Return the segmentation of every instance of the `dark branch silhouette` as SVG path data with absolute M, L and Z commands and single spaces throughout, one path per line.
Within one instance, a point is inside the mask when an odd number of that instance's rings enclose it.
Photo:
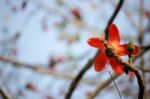
M 0 88 L 0 96 L 4 99 L 9 99 L 9 98 L 5 92 Z

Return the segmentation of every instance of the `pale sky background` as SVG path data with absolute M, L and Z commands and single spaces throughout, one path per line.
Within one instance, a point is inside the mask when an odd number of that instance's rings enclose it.
M 66 57 L 70 54 L 73 56 L 78 57 L 82 56 L 84 53 L 89 52 L 83 59 L 76 62 L 69 61 L 64 63 L 60 63 L 56 69 L 59 71 L 64 72 L 64 74 L 77 74 L 81 68 L 85 65 L 89 58 L 90 58 L 95 54 L 96 50 L 87 44 L 87 39 L 92 36 L 98 34 L 103 33 L 104 29 L 106 26 L 108 20 L 112 14 L 116 4 L 117 4 L 118 0 L 62 0 L 66 3 L 61 6 L 57 4 L 56 0 L 28 0 L 27 7 L 23 10 L 19 8 L 23 0 L 0 0 L 0 41 L 4 41 L 15 35 L 16 32 L 20 32 L 21 35 L 17 42 L 16 46 L 18 50 L 19 55 L 13 58 L 19 61 L 26 62 L 32 64 L 41 64 L 47 66 L 50 55 L 63 55 Z M 6 83 L 7 87 L 12 94 L 17 95 L 20 91 L 26 95 L 24 96 L 18 95 L 17 99 L 44 99 L 43 97 L 50 94 L 56 99 L 64 99 L 64 96 L 60 96 L 59 93 L 60 89 L 67 91 L 70 84 L 70 80 L 66 80 L 52 77 L 47 75 L 36 73 L 29 69 L 20 68 L 18 69 L 10 65 L 8 65 L 5 67 L 0 66 L 3 70 L 3 77 L 7 77 L 4 79 L 10 81 Z M 139 0 L 131 1 L 133 0 L 125 0 L 125 2 L 122 9 L 119 13 L 114 22 L 118 27 L 123 39 L 120 43 L 126 43 L 131 39 L 135 39 L 138 37 L 136 29 L 130 23 L 125 14 L 125 11 L 129 11 L 131 13 L 131 17 L 138 27 L 139 17 L 139 11 L 138 13 L 139 5 Z M 72 99 L 86 99 L 86 92 L 94 90 L 96 86 L 87 84 L 81 83 L 77 88 L 74 93 Z M 99 80 L 104 80 L 110 77 L 107 71 L 111 70 L 110 66 L 105 69 L 103 73 L 96 73 L 93 68 L 86 73 L 85 78 L 94 78 Z M 73 17 L 70 12 L 70 10 L 75 7 L 80 8 L 83 21 L 83 23 L 87 26 L 83 27 L 76 26 L 73 22 Z M 60 35 L 65 32 L 69 34 L 80 34 L 80 40 L 70 45 L 67 44 L 65 40 L 63 41 L 58 40 Z M 117 91 L 112 91 L 108 92 L 105 89 L 96 99 L 119 99 Z M 24 88 L 24 87 L 27 82 L 31 82 L 38 86 L 39 92 L 33 92 Z M 70 22 L 66 26 L 63 30 L 53 24 L 63 21 L 63 15 L 65 15 Z M 43 31 L 41 27 L 41 19 L 45 18 L 48 27 L 48 31 Z M 150 11 L 149 7 L 150 5 L 150 0 L 145 0 L 145 9 Z M 11 12 L 11 7 L 15 5 L 17 8 L 17 12 Z M 1 48 L 11 46 L 11 43 L 6 43 L 6 45 L 0 45 Z M 149 35 L 144 39 L 146 43 L 150 43 Z M 91 3 L 95 4 L 97 6 L 95 9 L 90 7 Z M 144 26 L 147 26 L 149 20 L 145 19 L 144 22 Z M 4 34 L 3 30 L 6 26 L 8 29 Z M 9 71 L 15 72 L 12 76 Z M 9 51 L 6 51 L 5 54 L 7 55 Z M 7 78 L 8 74 L 12 77 Z M 129 99 L 130 98 L 122 97 L 125 99 Z M 4 20 L 7 16 L 8 20 Z M 70 67 L 71 65 L 75 65 L 74 67 Z M 1 55 L 3 52 L 1 49 Z M 5 3 L 8 1 L 10 3 Z M 124 73 L 123 77 L 126 75 Z M 94 29 L 90 29 L 90 27 Z M 136 40 L 136 44 L 138 44 Z

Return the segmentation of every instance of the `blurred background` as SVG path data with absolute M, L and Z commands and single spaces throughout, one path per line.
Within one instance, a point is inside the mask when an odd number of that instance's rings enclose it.
M 120 0 L 0 0 L 0 89 L 11 99 L 64 99 L 65 96 L 69 88 L 71 82 L 88 61 L 92 57 L 93 57 L 97 50 L 93 48 L 87 44 L 87 39 L 93 36 L 97 36 L 103 33 L 108 21 L 117 5 Z M 121 43 L 128 43 L 132 39 L 137 45 L 142 46 L 146 46 L 150 44 L 150 7 L 150 0 L 125 0 L 122 8 L 119 13 L 114 22 L 117 26 L 120 32 L 122 39 Z M 105 69 L 101 72 L 95 72 L 93 67 L 86 73 L 76 89 L 73 94 L 72 99 L 87 99 L 92 92 L 101 84 L 106 80 L 110 78 L 109 71 L 113 74 L 112 68 L 108 64 Z M 123 99 L 137 99 L 138 87 L 136 79 L 131 79 L 128 75 L 124 74 L 117 79 L 115 81 L 121 94 Z M 120 98 L 116 89 L 113 83 L 108 86 L 95 97 L 95 99 L 118 99 Z M 136 66 L 143 66 L 146 68 L 150 68 L 150 51 L 149 51 L 135 61 Z M 142 72 L 142 74 L 146 83 L 146 92 L 145 99 L 149 99 L 147 98 L 150 97 L 150 77 L 149 73 Z M 122 57 L 126 60 L 129 59 L 126 57 Z M 2 95 L 0 99 L 3 99 Z

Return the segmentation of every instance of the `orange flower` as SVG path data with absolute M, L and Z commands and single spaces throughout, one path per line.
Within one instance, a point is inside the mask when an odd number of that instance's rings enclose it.
M 108 60 L 109 60 L 111 66 L 115 72 L 119 73 L 123 73 L 124 71 L 123 66 L 119 63 L 112 57 L 107 57 L 107 55 L 105 55 L 105 49 L 106 49 L 104 45 L 101 41 L 99 37 L 91 37 L 93 38 L 89 38 L 87 42 L 88 42 L 89 45 L 94 47 L 97 48 L 101 49 L 100 53 L 96 56 L 96 58 L 94 62 L 94 67 L 96 71 L 100 71 L 103 70 Z M 120 34 L 115 24 L 111 24 L 109 27 L 109 37 L 107 41 L 108 45 L 110 45 L 112 48 L 113 46 L 113 48 L 119 56 L 122 56 L 129 55 L 130 52 L 129 52 L 127 48 L 128 44 L 119 45 L 121 44 L 119 44 L 121 39 L 120 38 Z M 135 55 L 139 53 L 139 47 L 135 45 L 135 48 L 133 52 L 132 51 L 132 55 Z M 103 40 L 103 37 L 102 38 Z

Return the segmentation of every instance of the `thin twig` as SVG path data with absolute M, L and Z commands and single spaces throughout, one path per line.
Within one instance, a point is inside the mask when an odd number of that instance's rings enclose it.
M 150 49 L 150 45 L 145 45 L 147 46 L 141 46 L 140 48 L 141 50 Z
M 114 79 L 113 78 L 113 77 L 110 71 L 108 71 L 111 78 L 116 88 L 119 95 L 120 99 L 122 99 L 121 93 L 120 92 Z
M 148 68 L 146 68 L 136 67 L 143 72 L 148 73 L 150 73 L 150 69 Z
M 142 47 L 141 48 L 142 50 L 138 56 L 133 59 L 133 61 L 138 59 L 139 58 L 146 52 L 150 50 L 150 45 Z

